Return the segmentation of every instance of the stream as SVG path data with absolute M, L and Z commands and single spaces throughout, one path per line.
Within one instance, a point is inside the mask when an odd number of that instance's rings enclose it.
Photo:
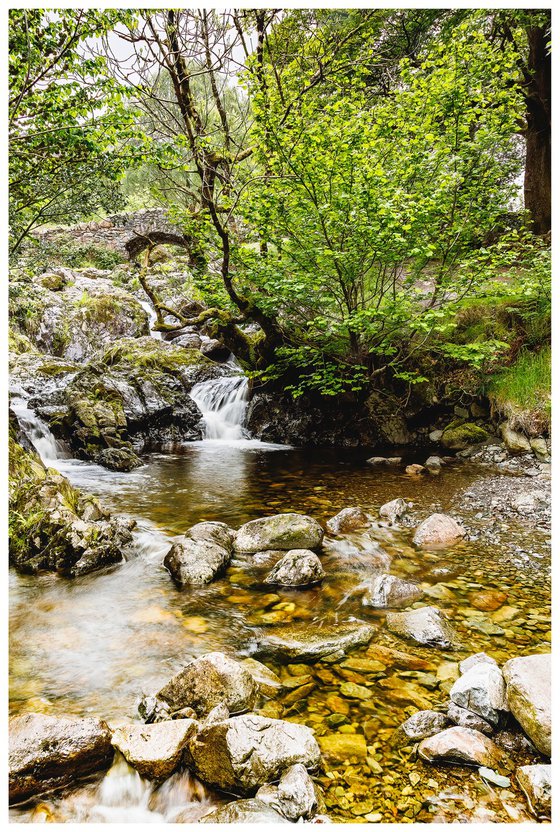
M 27 576 L 10 571 L 10 713 L 97 715 L 111 722 L 136 718 L 139 695 L 157 690 L 189 660 L 216 649 L 240 657 L 251 656 L 257 635 L 279 623 L 302 622 L 319 629 L 323 623 L 354 618 L 382 624 L 384 612 L 362 607 L 354 588 L 383 557 L 393 574 L 421 582 L 428 602 L 442 608 L 452 621 L 462 645 L 455 653 L 409 645 L 382 629 L 374 645 L 352 652 L 351 659 L 375 658 L 375 644 L 394 648 L 425 660 L 425 671 L 389 667 L 377 678 L 373 698 L 347 702 L 346 735 L 364 732 L 371 751 L 362 765 L 344 765 L 344 760 L 326 762 L 326 775 L 318 779 L 325 789 L 328 816 L 335 821 L 450 820 L 464 811 L 469 818 L 482 807 L 498 821 L 524 820 L 524 800 L 515 789 L 497 791 L 458 767 L 432 768 L 391 746 L 392 731 L 415 710 L 444 703 L 456 661 L 483 649 L 501 663 L 517 653 L 550 652 L 548 549 L 547 536 L 525 528 L 522 518 L 511 522 L 511 533 L 529 554 L 521 557 L 483 535 L 484 524 L 463 494 L 471 485 L 489 474 L 475 464 L 451 463 L 439 475 L 412 479 L 400 469 L 377 469 L 367 464 L 368 450 L 305 450 L 253 441 L 243 426 L 247 397 L 247 379 L 236 374 L 195 385 L 191 394 L 204 416 L 206 439 L 183 445 L 180 453 L 147 455 L 144 466 L 129 473 L 112 472 L 94 464 L 68 458 L 48 429 L 20 399 L 12 406 L 45 463 L 60 470 L 75 485 L 98 496 L 112 512 L 133 516 L 138 524 L 125 562 L 107 570 L 70 580 L 55 575 Z M 326 537 L 321 557 L 327 576 L 321 585 L 301 590 L 267 586 L 262 581 L 278 556 L 235 560 L 224 576 L 205 587 L 178 590 L 161 563 L 172 539 L 202 520 L 221 520 L 235 528 L 256 517 L 285 512 L 305 513 L 323 522 L 346 506 L 359 505 L 375 518 L 380 505 L 400 495 L 413 503 L 412 515 L 419 520 L 438 510 L 461 516 L 472 538 L 440 554 L 419 551 L 411 544 L 412 528 L 374 528 L 373 537 L 356 534 L 340 539 Z M 138 776 L 119 756 L 109 772 L 39 806 L 14 807 L 10 816 L 15 823 L 51 819 L 63 822 L 193 822 L 225 797 L 208 791 L 186 772 L 175 774 L 157 790 Z M 287 689 L 264 706 L 264 713 L 308 724 L 320 735 L 337 730 L 328 723 L 340 681 L 368 682 L 368 675 L 351 667 L 320 662 L 308 668 L 304 686 Z M 492 588 L 507 593 L 507 602 L 496 612 L 481 612 L 471 603 L 476 593 Z M 302 666 L 272 666 L 284 680 L 307 672 Z M 444 580 L 434 578 L 433 568 L 448 566 Z

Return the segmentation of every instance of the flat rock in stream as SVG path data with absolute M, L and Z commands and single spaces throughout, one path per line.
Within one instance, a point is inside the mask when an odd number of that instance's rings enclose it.
M 547 653 L 520 657 L 511 659 L 504 664 L 503 673 L 507 688 L 507 702 L 513 715 L 540 752 L 547 756 L 551 755 L 551 655 Z
M 455 543 L 466 535 L 466 530 L 449 515 L 438 513 L 434 513 L 421 523 L 416 530 L 413 539 L 414 544 L 421 546 L 428 546 L 433 545 L 437 546 Z
M 386 623 L 389 630 L 397 635 L 407 639 L 413 640 L 422 645 L 439 647 L 445 649 L 453 648 L 456 644 L 455 632 L 441 611 L 437 607 L 428 606 L 404 612 L 388 613 L 386 617 Z
M 113 733 L 112 743 L 123 755 L 127 761 L 141 776 L 154 780 L 164 780 L 174 772 L 182 761 L 183 753 L 189 737 L 196 730 L 197 722 L 192 719 L 176 719 L 148 725 L 137 723 L 118 727 Z
M 189 765 L 203 782 L 220 789 L 241 794 L 250 793 L 261 786 L 277 780 L 287 768 L 300 762 L 306 769 L 315 769 L 320 763 L 320 750 L 311 729 L 302 725 L 252 714 L 246 714 L 205 726 L 188 742 Z
M 409 717 L 396 731 L 393 741 L 397 744 L 410 744 L 434 735 L 448 727 L 449 723 L 449 719 L 445 714 L 430 710 L 421 710 Z
M 74 785 L 78 779 L 110 767 L 114 754 L 110 731 L 104 722 L 95 718 L 57 717 L 43 714 L 30 713 L 11 718 L 9 724 L 9 803 L 18 803 L 32 797 L 70 785 Z
M 253 798 L 242 800 L 234 801 L 211 812 L 203 817 L 199 822 L 202 823 L 225 823 L 229 824 L 234 823 L 238 824 L 283 823 L 289 822 L 285 817 L 277 812 L 273 807 L 257 798 Z
M 454 726 L 423 740 L 418 747 L 418 754 L 421 759 L 434 763 L 445 762 L 482 766 L 495 769 L 504 763 L 504 753 L 494 742 L 480 732 L 467 728 Z
M 375 627 L 367 623 L 356 621 L 351 621 L 338 624 L 326 625 L 314 630 L 310 627 L 294 626 L 276 627 L 273 632 L 264 634 L 258 642 L 256 650 L 257 654 L 269 655 L 282 659 L 293 661 L 316 661 L 331 654 L 338 653 L 342 654 L 355 647 L 368 644 L 377 631 Z
M 191 706 L 199 716 L 207 715 L 214 707 L 224 704 L 230 713 L 239 713 L 250 709 L 254 706 L 257 694 L 257 684 L 249 670 L 236 660 L 220 652 L 213 652 L 200 657 L 191 662 L 159 691 L 156 698 L 168 704 L 172 712 Z
M 323 530 L 317 521 L 308 516 L 294 513 L 285 513 L 253 520 L 241 526 L 237 533 L 234 547 L 236 552 L 249 554 L 269 550 L 314 549 L 321 545 L 324 534 Z
M 164 559 L 163 564 L 170 573 L 179 586 L 205 585 L 209 583 L 226 568 L 231 558 L 231 551 L 215 543 L 204 540 L 193 539 L 185 536 L 179 541 L 173 544 Z
M 277 584 L 285 586 L 305 586 L 320 582 L 326 576 L 320 560 L 315 553 L 307 549 L 294 549 L 287 552 L 275 565 L 271 571 L 266 577 L 264 582 L 268 584 Z

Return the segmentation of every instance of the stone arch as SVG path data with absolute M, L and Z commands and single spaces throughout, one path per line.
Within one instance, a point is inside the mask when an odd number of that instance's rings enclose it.
M 184 236 L 163 231 L 154 231 L 143 233 L 136 233 L 126 242 L 124 246 L 130 260 L 135 260 L 149 246 L 153 246 L 161 244 L 167 244 L 179 246 L 185 248 L 188 252 L 192 259 L 192 251 L 191 242 Z

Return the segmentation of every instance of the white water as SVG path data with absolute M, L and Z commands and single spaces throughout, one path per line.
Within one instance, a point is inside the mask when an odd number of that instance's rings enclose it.
M 150 336 L 157 340 L 162 340 L 162 333 L 158 331 L 154 331 L 152 328 L 157 320 L 157 316 L 154 309 L 149 302 L 145 301 L 139 301 L 141 306 L 145 310 L 149 317 Z
M 52 466 L 52 463 L 59 458 L 60 450 L 58 444 L 46 423 L 38 417 L 36 413 L 27 406 L 27 402 L 22 399 L 14 398 L 11 402 L 11 408 L 16 416 L 22 430 L 34 447 L 43 462 L 47 467 Z
M 243 426 L 248 399 L 248 382 L 245 376 L 229 376 L 198 383 L 192 389 L 190 395 L 198 406 L 203 416 L 205 431 L 205 439 L 210 440 L 234 441 L 247 439 L 248 435 Z

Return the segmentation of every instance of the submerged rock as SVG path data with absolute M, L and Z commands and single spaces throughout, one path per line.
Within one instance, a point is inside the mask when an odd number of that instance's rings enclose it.
M 541 753 L 550 756 L 551 752 L 551 654 L 538 654 L 510 659 L 502 668 L 507 688 L 507 702 L 512 713 L 523 729 Z
M 443 545 L 453 543 L 466 535 L 465 529 L 460 525 L 451 517 L 447 515 L 439 513 L 435 513 L 422 522 L 416 530 L 412 541 L 417 545 Z
M 364 734 L 352 734 L 334 733 L 320 736 L 318 740 L 322 753 L 328 758 L 340 762 L 354 758 L 361 760 L 365 760 L 367 756 L 367 744 Z
M 265 634 L 258 642 L 256 652 L 265 655 L 269 655 L 292 661 L 316 661 L 323 657 L 339 652 L 343 654 L 354 647 L 367 644 L 373 637 L 377 631 L 372 625 L 357 621 L 329 625 L 313 630 L 307 626 L 287 626 L 275 628 L 273 632 Z
M 458 706 L 476 714 L 488 723 L 497 726 L 503 713 L 509 710 L 506 699 L 506 689 L 502 673 L 498 666 L 492 663 L 481 661 L 469 667 L 455 682 L 450 692 L 451 701 Z
M 257 798 L 253 798 L 242 800 L 234 801 L 211 812 L 203 817 L 199 823 L 225 823 L 229 824 L 234 823 L 249 824 L 272 823 L 287 823 L 289 822 L 283 815 L 279 813 L 270 805 Z
M 422 597 L 423 592 L 417 584 L 389 574 L 378 576 L 367 582 L 367 589 L 362 599 L 362 605 L 377 608 L 391 608 L 408 606 Z
M 445 649 L 452 648 L 455 643 L 455 632 L 441 611 L 437 607 L 427 606 L 414 610 L 396 613 L 388 613 L 386 619 L 387 626 L 390 631 L 402 637 L 413 640 L 420 644 L 440 647 Z
M 349 533 L 369 526 L 370 522 L 367 514 L 358 507 L 350 507 L 342 510 L 336 515 L 326 522 L 326 527 L 329 533 L 336 535 Z
M 441 762 L 451 762 L 495 768 L 504 762 L 504 755 L 500 748 L 486 736 L 479 732 L 471 729 L 456 726 L 447 729 L 424 740 L 419 744 L 418 753 L 421 759 L 434 763 Z
M 320 750 L 310 728 L 290 722 L 250 714 L 231 718 L 202 728 L 188 743 L 190 763 L 196 775 L 204 782 L 214 787 L 241 794 L 250 793 L 259 787 L 278 779 L 285 770 L 295 764 L 300 763 L 307 769 L 315 769 L 320 761 Z
M 293 513 L 286 513 L 249 521 L 238 530 L 234 544 L 235 551 L 242 553 L 253 553 L 270 550 L 315 549 L 321 544 L 324 532 L 318 522 L 309 516 Z
M 551 780 L 552 770 L 551 765 L 541 764 L 535 765 L 528 765 L 517 768 L 516 775 L 519 784 L 526 796 L 531 810 L 537 818 L 550 818 L 551 812 Z
M 191 719 L 177 719 L 148 725 L 136 723 L 119 727 L 113 732 L 112 743 L 123 755 L 127 761 L 141 776 L 154 780 L 164 780 L 172 774 L 182 761 L 183 753 L 189 737 L 196 729 L 197 723 Z
M 57 717 L 41 714 L 30 713 L 9 719 L 9 803 L 17 803 L 32 797 L 76 783 L 77 779 L 109 767 L 114 755 L 110 733 L 105 723 L 95 718 Z
M 402 498 L 396 498 L 391 501 L 386 503 L 379 508 L 379 516 L 393 524 L 405 516 L 408 508 L 407 502 Z
M 194 709 L 199 716 L 207 715 L 216 705 L 225 704 L 230 713 L 238 713 L 251 709 L 255 703 L 257 692 L 257 684 L 248 669 L 241 663 L 219 652 L 213 652 L 200 657 L 191 662 L 159 691 L 157 698 L 167 703 L 173 712 L 188 706 Z
M 179 586 L 204 585 L 209 583 L 226 568 L 231 558 L 231 549 L 226 549 L 214 543 L 201 540 L 194 540 L 186 536 L 182 540 L 173 544 L 164 559 L 163 564 L 170 573 Z
M 278 584 L 286 586 L 304 586 L 316 583 L 326 577 L 321 562 L 314 552 L 304 549 L 294 549 L 289 551 L 281 560 L 277 562 L 271 571 L 266 577 L 264 582 L 268 584 Z

